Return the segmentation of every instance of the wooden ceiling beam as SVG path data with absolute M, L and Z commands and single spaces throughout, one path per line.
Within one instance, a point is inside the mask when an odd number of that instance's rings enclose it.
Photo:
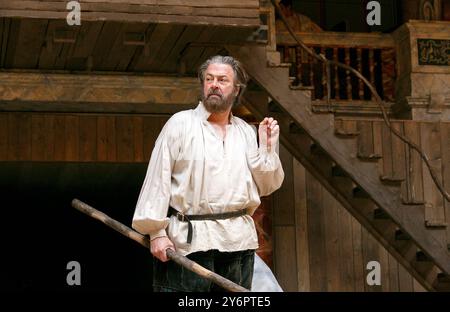
M 196 78 L 187 77 L 154 76 L 114 74 L 83 74 L 28 72 L 0 72 L 0 79 L 3 83 L 0 87 L 0 111 L 41 111 L 64 112 L 97 112 L 142 113 L 165 113 L 170 114 L 180 110 L 196 106 L 200 92 L 200 87 Z
M 186 1 L 140 1 L 124 0 L 109 2 L 103 1 L 88 0 L 81 2 L 81 21 L 111 21 L 157 23 L 193 24 L 250 27 L 258 27 L 260 23 L 259 16 L 259 2 L 255 0 L 247 1 L 223 0 L 206 2 L 198 0 Z M 23 1 L 12 0 L 0 2 L 0 17 L 11 17 L 57 19 L 65 19 L 69 11 L 66 7 L 67 1 L 33 1 L 29 0 Z

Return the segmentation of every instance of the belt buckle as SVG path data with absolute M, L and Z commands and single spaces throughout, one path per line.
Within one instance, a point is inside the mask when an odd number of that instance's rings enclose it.
M 181 212 L 177 212 L 176 217 L 177 215 L 178 220 L 182 222 L 185 222 L 185 215 Z

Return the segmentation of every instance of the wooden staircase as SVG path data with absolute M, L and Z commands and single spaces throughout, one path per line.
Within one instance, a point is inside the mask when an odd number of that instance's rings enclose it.
M 244 64 L 252 79 L 242 101 L 257 119 L 270 115 L 278 120 L 281 132 L 280 141 L 364 227 L 427 289 L 441 291 L 450 290 L 449 276 L 450 270 L 450 255 L 447 244 L 437 232 L 426 225 L 424 217 L 424 204 L 402 201 L 400 186 L 401 179 L 395 176 L 380 176 L 377 162 L 381 156 L 377 154 L 363 156 L 358 146 L 358 138 L 360 134 L 356 131 L 343 132 L 336 131 L 334 114 L 328 113 L 313 113 L 309 91 L 290 87 L 288 67 L 267 62 L 265 46 L 228 46 L 227 50 Z

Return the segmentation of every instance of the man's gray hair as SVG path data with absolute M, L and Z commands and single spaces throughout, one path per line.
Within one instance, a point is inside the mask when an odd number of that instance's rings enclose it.
M 235 101 L 233 105 L 239 104 L 241 96 L 245 90 L 246 86 L 247 86 L 248 76 L 245 70 L 240 62 L 232 57 L 228 56 L 217 55 L 211 57 L 201 64 L 198 70 L 198 77 L 201 83 L 202 87 L 204 86 L 205 72 L 210 64 L 225 64 L 230 65 L 233 70 L 234 74 L 234 86 L 239 88 L 239 92 L 236 97 Z

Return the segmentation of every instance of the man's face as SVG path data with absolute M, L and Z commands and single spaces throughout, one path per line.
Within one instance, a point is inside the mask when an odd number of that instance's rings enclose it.
M 232 105 L 239 91 L 238 87 L 235 87 L 234 80 L 234 73 L 232 67 L 227 64 L 222 64 L 214 63 L 209 65 L 205 72 L 203 88 L 202 100 L 206 109 L 211 113 L 224 112 Z

